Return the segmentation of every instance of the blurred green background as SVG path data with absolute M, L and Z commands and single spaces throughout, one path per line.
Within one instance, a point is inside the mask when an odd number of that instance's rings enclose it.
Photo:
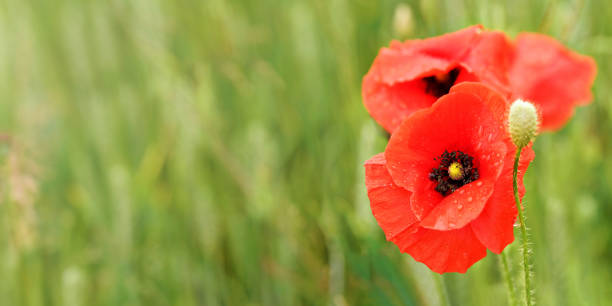
M 547 33 L 579 52 L 595 57 L 599 68 L 592 105 L 578 109 L 572 121 L 558 133 L 541 135 L 535 144 L 537 156 L 526 175 L 528 224 L 532 235 L 537 302 L 542 305 L 612 305 L 612 95 L 610 86 L 612 46 L 612 6 L 605 0 L 551 1 L 424 0 L 420 1 L 324 0 L 206 0 L 202 1 L 122 0 L 1 0 L 0 9 L 0 305 L 439 305 L 436 283 L 429 270 L 385 240 L 370 211 L 365 191 L 362 162 L 385 147 L 386 136 L 368 115 L 361 102 L 360 83 L 379 49 L 391 40 L 433 36 L 477 23 L 515 35 L 521 30 Z M 506 305 L 506 293 L 495 254 L 490 254 L 464 274 L 443 275 L 451 305 Z M 518 245 L 508 248 L 518 284 Z

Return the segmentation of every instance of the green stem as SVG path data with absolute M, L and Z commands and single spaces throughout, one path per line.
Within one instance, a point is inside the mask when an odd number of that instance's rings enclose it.
M 511 306 L 516 306 L 515 293 L 514 289 L 514 285 L 512 281 L 509 269 L 508 260 L 506 254 L 507 253 L 502 252 L 499 257 L 500 259 L 500 263 L 502 267 L 503 275 L 504 278 L 506 283 L 506 287 L 508 295 L 508 304 Z
M 522 252 L 523 258 L 524 280 L 525 286 L 524 290 L 525 298 L 525 302 L 527 306 L 532 306 L 531 291 L 532 291 L 531 284 L 531 274 L 529 262 L 529 253 L 527 231 L 525 223 L 525 219 L 523 213 L 518 192 L 518 183 L 517 178 L 519 161 L 522 148 L 518 148 L 516 154 L 514 163 L 513 176 L 513 186 L 514 196 L 519 218 L 520 224 L 520 230 L 522 238 Z
M 442 276 L 432 272 L 432 276 L 433 276 L 436 288 L 438 292 L 439 300 L 441 306 L 450 306 L 450 302 L 449 301 L 447 292 L 443 277 Z

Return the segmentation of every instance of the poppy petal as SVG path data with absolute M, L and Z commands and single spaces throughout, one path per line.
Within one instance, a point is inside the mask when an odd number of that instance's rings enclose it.
M 417 218 L 422 221 L 421 226 L 432 229 L 441 230 L 448 230 L 460 228 L 478 217 L 493 192 L 495 181 L 499 176 L 502 170 L 502 158 L 505 154 L 506 150 L 506 143 L 500 141 L 490 145 L 489 150 L 480 152 L 477 156 L 482 178 L 467 185 L 461 187 L 451 194 L 445 197 L 434 189 L 436 183 L 429 181 L 420 184 L 418 189 L 413 194 L 411 198 L 411 206 Z
M 425 218 L 421 221 L 420 225 L 426 228 L 444 231 L 462 228 L 479 216 L 488 200 L 493 192 L 495 183 L 490 180 L 478 180 L 477 182 L 473 182 L 462 187 L 446 197 L 433 208 Z
M 457 81 L 478 81 L 478 78 L 469 72 L 462 66 L 460 61 L 468 54 L 470 49 L 478 40 L 479 35 L 482 31 L 482 26 L 473 26 L 463 30 L 424 40 L 413 40 L 402 43 L 393 40 L 390 47 L 381 49 L 370 70 L 363 80 L 362 89 L 362 94 L 365 106 L 373 118 L 389 132 L 394 132 L 404 119 L 417 110 L 428 107 L 436 101 L 436 97 L 426 92 L 426 85 L 422 78 L 448 72 L 456 67 L 460 69 Z
M 592 58 L 574 53 L 552 38 L 544 35 L 532 33 L 525 33 L 517 35 L 514 61 L 509 73 L 510 84 L 514 94 L 514 98 L 520 98 L 535 103 L 542 115 L 541 129 L 545 131 L 557 130 L 563 126 L 573 114 L 575 106 L 587 104 L 591 101 L 592 95 L 590 90 L 596 74 L 596 65 Z
M 434 96 L 429 92 L 423 78 L 444 74 L 454 69 L 459 69 L 459 74 L 452 83 L 456 84 L 467 81 L 483 82 L 506 96 L 510 94 L 510 89 L 507 73 L 513 59 L 513 45 L 502 31 L 485 31 L 482 26 L 477 25 L 451 33 L 423 40 L 412 40 L 404 42 L 393 41 L 389 48 L 382 48 L 363 81 L 362 92 L 364 103 L 371 116 L 389 132 L 393 133 L 402 121 L 418 109 L 426 108 L 435 102 L 435 98 L 445 93 L 444 90 Z
M 504 169 L 500 177 L 495 186 L 495 190 L 489 199 L 482 212 L 470 225 L 478 238 L 488 249 L 497 254 L 501 253 L 505 247 L 514 241 L 514 225 L 517 213 L 513 195 L 512 180 L 515 147 L 512 145 L 514 149 L 509 151 L 505 159 Z M 525 189 L 523 183 L 523 177 L 529 164 L 534 159 L 535 155 L 531 147 L 523 148 L 519 162 L 518 181 L 520 199 L 525 193 Z
M 390 48 L 382 48 L 375 60 L 369 73 L 373 75 L 376 80 L 389 85 L 416 79 L 424 76 L 431 75 L 433 71 L 442 72 L 450 70 L 452 66 L 456 66 L 458 62 L 470 49 L 482 31 L 482 26 L 473 26 L 451 33 L 423 40 L 413 40 L 402 43 L 395 41 L 392 42 Z
M 508 82 L 507 72 L 511 64 L 513 52 L 513 48 L 512 44 L 504 33 L 499 31 L 483 31 L 479 37 L 478 41 L 472 48 L 467 57 L 463 61 L 464 65 L 470 68 L 471 72 L 478 76 L 479 81 L 506 95 L 510 93 Z
M 387 170 L 383 152 L 373 157 L 365 163 L 366 183 L 367 190 L 372 212 L 378 223 L 385 233 L 387 239 L 390 240 L 398 234 L 404 231 L 415 224 L 417 220 L 412 211 L 409 204 L 411 193 L 403 188 L 395 185 Z
M 420 227 L 415 233 L 404 232 L 397 236 L 392 241 L 399 246 L 400 251 L 410 254 L 414 259 L 425 264 L 433 271 L 439 273 L 456 272 L 463 273 L 476 262 L 486 256 L 486 249 L 476 237 L 470 226 L 459 229 L 447 231 L 438 231 Z
M 420 80 L 417 80 L 390 85 L 374 80 L 374 75 L 367 75 L 364 79 L 362 89 L 362 93 L 366 107 L 370 112 L 371 116 L 387 131 L 392 132 L 400 125 L 402 120 L 419 109 L 428 108 L 435 102 L 436 98 L 426 93 L 425 88 L 425 83 Z
M 419 186 L 412 195 L 410 200 L 410 204 L 413 212 L 418 220 L 423 220 L 426 216 L 430 214 L 431 210 L 437 205 L 445 198 L 439 192 L 435 191 L 436 183 L 432 181 L 428 180 L 417 186 Z
M 446 95 L 439 99 L 431 108 L 418 111 L 403 122 L 396 132 L 392 135 L 385 151 L 385 156 L 390 174 L 396 184 L 410 191 L 416 190 L 424 182 L 428 181 L 428 172 L 438 164 L 434 159 L 445 151 L 460 150 L 477 157 L 479 152 L 490 152 L 496 149 L 489 149 L 507 135 L 503 127 L 492 113 L 491 107 L 485 105 L 485 101 L 480 100 L 477 96 L 463 92 L 455 92 Z M 493 167 L 493 165 L 484 165 L 483 170 L 488 167 Z
M 505 122 L 507 119 L 507 113 L 509 105 L 508 101 L 499 93 L 488 86 L 481 83 L 473 82 L 463 82 L 452 87 L 449 93 L 468 93 L 477 96 L 480 100 L 485 101 L 495 119 L 500 122 Z

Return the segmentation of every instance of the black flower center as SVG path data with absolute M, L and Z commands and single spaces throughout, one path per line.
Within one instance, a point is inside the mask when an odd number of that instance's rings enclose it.
M 479 178 L 479 171 L 474 165 L 474 158 L 471 156 L 460 151 L 454 151 L 450 152 L 446 151 L 443 154 L 433 160 L 439 161 L 439 165 L 437 168 L 433 168 L 429 174 L 429 179 L 437 183 L 435 190 L 444 196 L 449 195 L 457 189 Z
M 449 71 L 449 72 L 423 78 L 424 83 L 425 82 L 426 86 L 425 90 L 427 94 L 429 94 L 438 98 L 448 93 L 450 89 L 454 84 L 460 72 L 459 68 L 455 68 Z

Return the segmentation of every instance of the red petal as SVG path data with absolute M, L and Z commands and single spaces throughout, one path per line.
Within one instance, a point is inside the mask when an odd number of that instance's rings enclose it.
M 366 177 L 366 185 L 371 205 L 372 212 L 378 223 L 385 233 L 388 240 L 390 240 L 397 235 L 416 223 L 418 221 L 412 212 L 409 203 L 411 193 L 408 191 L 394 184 L 387 170 L 384 158 L 384 153 L 379 153 L 365 163 Z
M 451 272 L 465 273 L 467 269 L 479 260 L 486 256 L 486 249 L 475 236 L 470 226 L 468 226 L 460 229 L 447 231 L 439 231 L 422 228 L 413 233 L 405 232 L 395 237 L 392 241 L 399 247 L 401 251 L 409 254 L 416 260 L 425 264 L 433 271 L 441 274 Z
M 440 193 L 434 190 L 436 183 L 427 179 L 427 180 L 418 185 L 418 187 L 413 193 L 411 197 L 411 202 L 410 202 L 412 210 L 418 220 L 423 220 L 431 211 L 436 205 L 441 202 L 444 198 Z
M 450 195 L 443 197 L 434 190 L 434 183 L 430 181 L 420 185 L 419 189 L 414 192 L 411 198 L 411 206 L 418 219 L 422 220 L 420 225 L 426 228 L 441 230 L 449 230 L 461 228 L 479 216 L 492 193 L 494 189 L 495 181 L 499 176 L 501 172 L 503 164 L 502 159 L 506 151 L 506 143 L 499 141 L 490 145 L 486 150 L 482 150 L 475 160 L 479 167 L 481 178 L 458 189 Z
M 437 163 L 434 159 L 446 151 L 460 150 L 480 160 L 482 153 L 490 154 L 492 145 L 506 137 L 505 127 L 496 120 L 499 116 L 492 113 L 492 107 L 488 105 L 497 101 L 483 101 L 477 96 L 463 92 L 454 92 L 442 97 L 430 108 L 415 113 L 404 122 L 392 136 L 385 151 L 388 168 L 396 184 L 410 191 L 416 190 L 424 182 L 428 181 L 428 174 L 432 168 L 436 167 Z M 496 166 L 483 163 L 481 171 Z M 481 177 L 485 177 L 486 173 L 481 173 Z
M 401 43 L 396 41 L 392 42 L 390 48 L 382 48 L 374 62 L 370 71 L 368 74 L 372 74 L 376 80 L 389 85 L 412 80 L 437 73 L 448 71 L 466 54 L 473 45 L 482 31 L 482 26 L 473 26 L 455 32 L 423 40 L 414 40 Z
M 500 93 L 481 83 L 473 82 L 466 82 L 455 85 L 451 88 L 450 93 L 468 93 L 477 96 L 481 100 L 486 102 L 486 104 L 490 109 L 495 120 L 502 122 L 506 122 L 507 113 L 509 106 L 508 102 Z
M 436 98 L 425 92 L 425 84 L 421 78 L 447 72 L 456 67 L 461 68 L 461 72 L 456 82 L 463 81 L 478 81 L 477 77 L 466 71 L 466 67 L 461 66 L 460 60 L 469 54 L 469 50 L 478 41 L 478 37 L 482 30 L 482 26 L 474 26 L 456 32 L 424 40 L 414 40 L 401 43 L 396 41 L 392 42 L 390 48 L 381 49 L 370 70 L 363 80 L 362 91 L 365 106 L 375 120 L 391 133 L 395 130 L 404 119 L 417 110 L 428 107 L 435 102 Z
M 488 200 L 493 192 L 495 183 L 490 180 L 480 180 L 463 186 L 451 194 L 447 196 L 431 210 L 427 216 L 421 221 L 420 225 L 426 228 L 444 231 L 462 228 L 479 216 Z
M 426 84 L 419 79 L 418 80 L 390 85 L 376 81 L 372 75 L 368 74 L 364 79 L 362 89 L 362 93 L 366 107 L 374 119 L 384 128 L 391 133 L 401 124 L 402 120 L 418 110 L 429 107 L 435 102 L 436 98 L 426 93 L 425 88 Z
M 524 33 L 517 36 L 515 59 L 509 73 L 510 83 L 515 97 L 525 99 L 537 105 L 542 114 L 541 130 L 556 130 L 565 124 L 573 114 L 575 106 L 589 103 L 593 97 L 590 91 L 596 74 L 596 65 L 592 58 L 575 53 L 567 49 L 557 41 L 545 35 L 529 33 Z
M 473 47 L 469 54 L 464 61 L 465 65 L 470 68 L 472 73 L 478 76 L 480 82 L 488 85 L 505 95 L 510 93 L 508 82 L 507 72 L 511 64 L 513 52 L 513 46 L 504 33 L 499 31 L 483 31 L 480 36 L 478 42 Z
M 362 93 L 365 106 L 375 120 L 392 134 L 401 122 L 416 110 L 428 107 L 436 100 L 425 92 L 425 85 L 421 80 L 425 77 L 447 72 L 455 68 L 460 68 L 461 72 L 455 82 L 474 81 L 482 82 L 487 84 L 505 95 L 510 93 L 508 82 L 507 71 L 512 61 L 513 47 L 506 37 L 504 33 L 496 31 L 484 31 L 482 26 L 473 26 L 459 31 L 423 40 L 413 40 L 402 43 L 393 40 L 390 47 L 381 49 L 370 70 L 364 78 Z
M 508 144 L 512 146 L 505 158 L 504 169 L 500 177 L 495 186 L 495 190 L 486 205 L 479 217 L 474 220 L 471 224 L 472 229 L 480 241 L 490 250 L 495 253 L 501 253 L 506 246 L 514 240 L 514 225 L 517 213 L 513 195 L 512 176 L 514 156 L 516 148 L 513 144 Z M 521 153 L 518 175 L 519 196 L 522 198 L 525 192 L 523 181 L 523 177 L 528 166 L 535 156 L 535 154 L 531 148 L 527 146 Z

